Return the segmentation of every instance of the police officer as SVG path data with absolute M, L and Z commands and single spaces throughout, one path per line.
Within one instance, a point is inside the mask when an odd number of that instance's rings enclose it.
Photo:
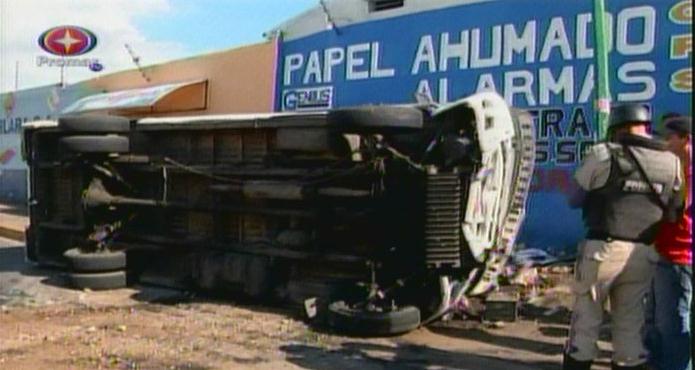
M 587 234 L 586 239 L 579 246 L 573 290 L 575 297 L 571 326 L 563 361 L 563 370 L 589 369 L 598 352 L 597 343 L 602 322 L 604 304 L 608 300 L 612 318 L 613 369 L 646 369 L 647 354 L 643 344 L 641 333 L 644 322 L 644 298 L 649 288 L 658 254 L 652 246 L 659 224 L 669 208 L 677 202 L 680 183 L 680 164 L 678 158 L 667 150 L 664 144 L 651 138 L 649 134 L 650 112 L 641 104 L 614 106 L 610 114 L 609 141 L 595 145 L 587 154 L 575 173 L 575 179 L 584 195 L 581 202 Z

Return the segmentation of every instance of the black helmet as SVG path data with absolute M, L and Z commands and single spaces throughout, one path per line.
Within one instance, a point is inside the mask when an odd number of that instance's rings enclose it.
M 692 135 L 692 122 L 690 116 L 675 116 L 677 117 L 672 117 L 665 120 L 664 123 L 666 130 L 678 133 L 684 135 Z
M 612 129 L 629 125 L 639 125 L 637 124 L 648 125 L 651 123 L 651 116 L 649 110 L 644 105 L 638 104 L 625 104 L 613 106 L 611 109 L 609 117 L 609 129 Z

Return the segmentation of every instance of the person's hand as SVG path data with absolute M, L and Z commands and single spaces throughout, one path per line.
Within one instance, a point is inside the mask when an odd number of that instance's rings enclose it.
M 568 205 L 572 208 L 580 208 L 583 206 L 586 196 L 586 191 L 585 191 L 581 188 L 577 186 L 568 199 Z

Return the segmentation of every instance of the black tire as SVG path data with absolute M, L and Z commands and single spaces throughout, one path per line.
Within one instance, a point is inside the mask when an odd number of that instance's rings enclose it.
M 409 129 L 422 129 L 424 124 L 424 112 L 417 108 L 409 106 L 365 106 L 359 107 L 332 110 L 328 114 L 328 122 L 339 130 L 347 132 L 362 132 L 387 131 Z
M 103 115 L 80 115 L 78 116 L 66 116 L 58 119 L 58 128 L 63 131 L 73 133 L 126 133 L 130 131 L 130 120 L 124 117 Z
M 328 321 L 330 326 L 340 332 L 350 334 L 364 336 L 388 336 L 407 333 L 418 328 L 421 322 L 420 311 L 417 307 L 411 306 L 399 307 L 395 311 L 385 312 L 376 312 L 354 309 L 349 306 L 343 301 L 338 301 L 330 304 Z
M 126 266 L 126 253 L 122 251 L 113 251 L 85 252 L 77 248 L 76 248 L 65 251 L 64 255 L 68 260 L 74 272 L 105 272 L 124 269 Z
M 105 154 L 116 153 L 127 153 L 129 150 L 129 139 L 123 136 L 113 135 L 93 136 L 90 135 L 86 136 L 67 136 L 59 139 L 62 147 L 72 152 L 79 153 Z
M 126 273 L 125 271 L 113 271 L 115 272 L 93 273 L 70 273 L 69 276 L 72 286 L 78 289 L 105 290 L 123 288 L 127 286 Z

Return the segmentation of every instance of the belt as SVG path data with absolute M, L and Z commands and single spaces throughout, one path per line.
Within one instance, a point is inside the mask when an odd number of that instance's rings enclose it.
M 596 240 L 613 241 L 615 240 L 620 241 L 625 241 L 638 243 L 645 244 L 651 244 L 654 240 L 647 240 L 643 238 L 632 238 L 620 236 L 613 235 L 604 231 L 592 230 L 588 230 L 586 237 L 588 239 Z

